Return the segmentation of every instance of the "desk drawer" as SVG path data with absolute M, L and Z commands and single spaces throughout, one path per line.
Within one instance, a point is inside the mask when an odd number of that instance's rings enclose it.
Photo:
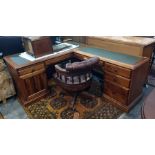
M 104 93 L 114 99 L 118 101 L 123 104 L 127 105 L 128 95 L 129 93 L 129 89 L 127 89 L 123 88 L 118 85 L 115 84 L 108 81 L 105 81 L 104 86 Z
M 90 57 L 82 54 L 76 53 L 74 53 L 74 57 L 75 57 L 81 60 L 89 59 Z
M 105 80 L 107 80 L 120 85 L 124 87 L 129 88 L 130 84 L 130 79 L 125 78 L 121 76 L 113 74 L 114 73 L 106 72 L 105 70 L 104 75 Z
M 46 65 L 49 65 L 59 63 L 62 61 L 65 61 L 63 60 L 68 59 L 72 57 L 72 53 L 66 53 L 65 55 L 57 56 L 59 57 L 54 57 L 50 59 L 45 61 Z
M 20 76 L 31 73 L 36 71 L 41 70 L 45 68 L 43 63 L 38 63 L 40 64 L 35 64 L 35 65 L 24 68 L 18 71 L 18 72 Z
M 105 71 L 106 71 L 119 75 L 124 76 L 122 77 L 130 78 L 131 72 L 131 71 L 132 70 L 128 69 L 118 66 L 114 65 L 106 62 L 105 65 L 105 69 L 104 67 Z

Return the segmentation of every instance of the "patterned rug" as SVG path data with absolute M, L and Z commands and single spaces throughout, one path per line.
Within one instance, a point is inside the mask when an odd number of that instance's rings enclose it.
M 153 63 L 152 68 L 148 77 L 148 84 L 154 87 L 155 87 L 155 63 L 154 65 Z
M 101 84 L 97 81 L 93 81 L 91 87 L 86 91 L 81 92 L 77 98 L 74 111 L 71 107 L 71 103 L 73 99 L 73 97 L 67 92 L 63 90 L 63 89 L 56 85 L 54 81 L 51 81 L 51 85 L 50 83 L 51 88 L 50 95 L 45 98 L 24 108 L 30 118 L 35 119 L 78 119 L 76 118 L 83 119 L 115 119 L 119 117 L 122 113 L 122 112 L 111 104 L 101 96 L 96 94 L 103 94 L 98 92 L 102 91 L 101 90 Z M 95 88 L 93 87 L 97 88 L 99 89 L 93 89 Z

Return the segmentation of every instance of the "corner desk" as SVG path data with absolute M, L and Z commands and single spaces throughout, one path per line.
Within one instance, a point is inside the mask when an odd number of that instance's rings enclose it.
M 49 55 L 48 57 L 33 61 L 29 61 L 23 58 L 21 58 L 18 54 L 4 57 L 4 59 L 7 65 L 14 80 L 17 91 L 18 98 L 21 104 L 25 105 L 29 104 L 33 104 L 33 102 L 42 98 L 49 93 L 48 86 L 48 81 L 46 71 L 47 67 L 50 65 L 54 66 L 55 64 L 70 58 L 74 57 L 82 60 L 90 57 L 97 56 L 100 58 L 100 64 L 102 65 L 104 74 L 104 86 L 103 95 L 105 99 L 110 100 L 110 102 L 124 111 L 128 112 L 133 105 L 139 100 L 142 94 L 143 86 L 146 81 L 147 75 L 148 75 L 149 59 L 145 57 L 140 57 L 123 54 L 104 50 L 99 48 L 89 47 L 82 47 L 75 49 L 53 55 Z

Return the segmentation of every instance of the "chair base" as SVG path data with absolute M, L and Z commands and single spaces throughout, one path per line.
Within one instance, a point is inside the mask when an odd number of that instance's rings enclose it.
M 73 111 L 74 109 L 75 111 L 75 106 L 77 98 L 79 94 L 77 91 L 74 95 L 73 99 L 71 103 Z

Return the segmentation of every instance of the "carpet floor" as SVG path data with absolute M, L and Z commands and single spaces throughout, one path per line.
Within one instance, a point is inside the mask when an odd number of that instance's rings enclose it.
M 29 117 L 29 118 L 36 119 L 78 119 L 76 118 L 83 119 L 115 119 L 119 117 L 122 113 L 119 109 L 115 107 L 105 99 L 101 96 L 101 86 L 99 82 L 94 80 L 92 83 L 91 87 L 86 91 L 81 92 L 77 98 L 74 111 L 71 107 L 71 103 L 73 99 L 73 96 L 72 96 L 67 92 L 63 90 L 63 89 L 56 85 L 54 81 L 51 82 L 51 90 L 49 95 L 45 98 L 37 102 L 32 104 L 25 107 L 24 108 Z M 98 89 L 93 89 L 96 88 Z

